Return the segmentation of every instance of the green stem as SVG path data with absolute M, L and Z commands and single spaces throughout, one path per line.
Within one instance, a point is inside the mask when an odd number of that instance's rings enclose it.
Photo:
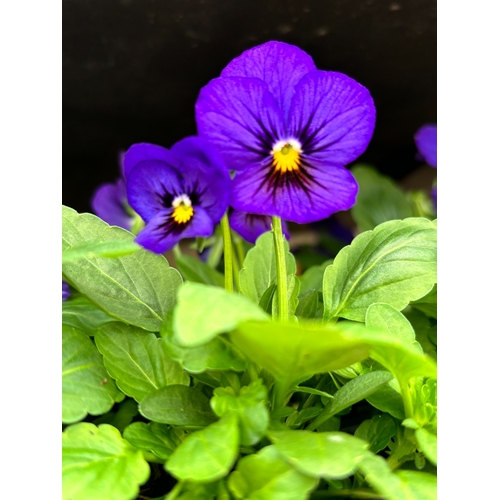
M 184 483 L 183 481 L 179 481 L 169 493 L 165 498 L 164 500 L 173 500 L 177 498 L 183 487 Z
M 289 319 L 288 306 L 287 280 L 284 241 L 284 236 L 282 230 L 281 218 L 273 216 L 272 219 L 272 230 L 274 238 L 274 242 L 276 258 L 277 284 L 278 310 L 278 316 L 280 321 L 285 321 Z
M 182 254 L 179 244 L 176 244 L 173 248 L 172 250 L 175 258 L 177 258 L 181 256 Z
M 238 254 L 235 250 L 235 245 L 234 245 L 233 246 L 233 260 L 234 280 L 235 284 L 238 291 L 240 290 L 239 279 L 239 273 L 241 269 L 241 262 L 238 256 Z M 234 244 L 234 239 L 233 237 L 233 244 Z M 232 232 L 233 236 L 235 235 Z
M 220 224 L 221 224 L 223 238 L 224 252 L 224 269 L 225 289 L 229 292 L 233 292 L 233 257 L 232 250 L 231 235 L 229 223 L 227 213 L 222 217 Z
M 413 406 L 412 399 L 409 387 L 407 380 L 398 380 L 400 387 L 403 403 L 405 415 L 405 418 L 413 418 Z

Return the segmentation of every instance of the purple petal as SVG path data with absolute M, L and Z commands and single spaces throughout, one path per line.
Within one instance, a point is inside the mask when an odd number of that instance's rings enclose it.
M 282 110 L 285 117 L 287 116 L 295 86 L 304 75 L 316 69 L 315 65 L 311 57 L 298 47 L 277 41 L 271 41 L 248 50 L 232 61 L 221 73 L 221 77 L 242 77 L 259 78 L 267 84 L 269 90 Z
M 267 231 L 271 230 L 272 219 L 271 216 L 260 215 L 243 212 L 234 209 L 229 216 L 229 221 L 231 228 L 247 241 L 254 244 L 259 236 Z M 290 236 L 288 230 L 286 222 L 282 220 L 282 225 L 283 233 L 288 240 Z
M 172 153 L 167 149 L 157 145 L 146 143 L 139 143 L 131 146 L 126 152 L 123 159 L 123 175 L 126 180 L 127 178 L 134 167 L 142 161 L 153 160 L 157 160 L 169 164 L 174 164 L 175 166 L 177 160 L 173 157 Z
M 62 281 L 62 301 L 64 301 L 68 300 L 71 294 L 70 288 L 68 284 L 68 283 L 63 280 Z
M 259 165 L 254 165 L 242 172 L 238 172 L 234 179 L 231 200 L 230 204 L 237 210 L 264 215 L 272 215 L 279 216 L 283 219 L 299 223 L 307 223 L 317 221 L 328 217 L 335 212 L 349 209 L 354 205 L 358 188 L 354 176 L 345 168 L 332 164 L 304 157 L 304 163 L 298 172 L 289 172 L 282 174 L 272 171 L 272 167 L 267 162 L 263 162 Z
M 125 184 L 123 180 L 119 179 L 116 184 L 103 184 L 97 189 L 91 201 L 92 211 L 99 217 L 110 225 L 117 226 L 130 230 L 132 225 L 133 219 L 125 208 L 127 200 Z
M 171 207 L 171 200 L 176 196 L 184 194 L 184 189 L 180 173 L 177 166 L 159 161 L 150 160 L 141 162 L 129 174 L 127 180 L 127 196 L 131 207 L 143 218 L 145 222 L 149 222 L 158 212 Z M 165 204 L 165 200 L 170 200 L 170 203 Z
M 229 77 L 214 79 L 201 89 L 196 105 L 196 120 L 199 134 L 206 139 L 220 151 L 229 170 L 238 170 L 260 161 L 265 157 L 269 155 L 276 141 L 285 137 L 284 130 L 283 116 L 276 101 L 271 94 L 263 81 L 249 78 Z
M 181 158 L 181 164 L 180 171 L 184 188 L 187 193 L 196 193 L 197 200 L 192 200 L 195 204 L 203 207 L 216 224 L 228 208 L 231 185 L 229 173 L 221 156 L 216 149 L 204 140 L 198 137 L 188 137 L 178 142 L 170 150 Z
M 424 159 L 427 164 L 435 168 L 437 167 L 437 126 L 433 124 L 425 124 L 417 132 L 414 137 L 417 149 Z
M 289 129 L 289 134 L 300 142 L 304 153 L 318 160 L 324 160 L 342 166 L 354 161 L 367 147 L 372 136 L 375 123 L 375 110 L 373 102 L 368 90 L 351 78 L 340 73 L 321 71 L 314 71 L 303 77 L 296 87 L 290 110 Z
M 193 218 L 186 225 L 184 229 L 180 228 L 172 219 L 172 209 L 159 211 L 148 223 L 144 229 L 139 233 L 135 240 L 139 244 L 151 251 L 160 254 L 172 249 L 181 239 L 196 237 L 207 237 L 212 235 L 214 227 L 213 221 L 203 208 L 199 207 L 194 210 Z

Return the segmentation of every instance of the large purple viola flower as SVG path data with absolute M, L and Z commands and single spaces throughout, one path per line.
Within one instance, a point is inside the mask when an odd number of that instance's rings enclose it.
M 358 188 L 354 176 L 344 167 L 364 152 L 372 136 L 375 122 L 375 108 L 368 90 L 345 74 L 317 70 L 310 56 L 295 46 L 272 41 L 248 50 L 231 62 L 222 72 L 221 76 L 211 81 L 201 90 L 196 105 L 196 119 L 199 133 L 218 148 L 230 169 L 236 171 L 230 204 L 236 209 L 244 212 L 272 216 L 299 223 L 307 223 L 323 219 L 338 211 L 349 209 L 355 202 Z
M 93 196 L 91 202 L 91 206 L 94 213 L 108 224 L 121 227 L 130 231 L 133 224 L 134 218 L 128 209 L 126 189 L 125 182 L 123 178 L 124 168 L 124 153 L 121 153 L 119 157 L 120 168 L 122 175 L 114 184 L 110 183 L 106 183 L 98 187 Z
M 265 232 L 271 230 L 272 219 L 271 216 L 252 214 L 233 209 L 229 215 L 229 222 L 232 229 L 248 242 L 254 244 L 259 236 Z M 282 224 L 283 233 L 288 240 L 290 236 L 285 220 Z
M 155 253 L 162 253 L 171 249 L 182 239 L 193 237 L 209 237 L 213 232 L 214 226 L 221 218 L 228 207 L 231 185 L 229 174 L 222 158 L 212 146 L 199 137 L 187 137 L 174 145 L 170 150 L 151 144 L 135 144 L 127 151 L 124 161 L 124 169 L 129 205 L 146 221 L 146 226 L 138 235 L 135 241 Z
M 426 124 L 419 128 L 414 137 L 415 143 L 418 151 L 422 156 L 427 164 L 435 168 L 437 167 L 437 125 L 433 124 Z

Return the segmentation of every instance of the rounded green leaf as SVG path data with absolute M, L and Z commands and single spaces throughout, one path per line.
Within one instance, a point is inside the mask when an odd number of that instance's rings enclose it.
M 84 418 L 87 414 L 100 415 L 109 411 L 115 403 L 123 400 L 124 396 L 117 388 L 114 382 L 109 376 L 105 368 L 101 354 L 87 335 L 74 327 L 63 325 L 62 330 L 62 422 L 67 423 L 74 423 Z
M 341 432 L 314 432 L 303 430 L 296 430 L 292 431 L 273 431 L 268 434 L 282 458 L 295 468 L 302 473 L 312 477 L 331 479 L 343 479 L 354 473 L 359 459 L 365 455 L 368 444 L 362 440 Z
M 62 323 L 68 325 L 73 326 L 82 330 L 89 335 L 93 335 L 96 329 L 103 324 L 110 322 L 115 322 L 117 319 L 110 316 L 87 299 L 86 297 L 78 296 L 62 302 Z
M 351 244 L 340 251 L 332 265 L 326 268 L 323 281 L 324 318 L 328 319 L 341 317 L 361 322 L 365 320 L 366 311 L 371 304 L 378 302 L 387 303 L 399 311 L 406 307 L 410 301 L 416 300 L 427 294 L 437 281 L 437 240 L 436 222 L 423 218 L 409 218 L 402 220 L 390 221 L 379 225 L 373 230 L 362 233 L 355 238 Z
M 258 306 L 245 297 L 234 293 L 230 293 L 219 287 L 210 286 L 197 283 L 187 282 L 180 288 L 178 296 L 178 304 L 174 310 L 173 323 L 173 341 L 182 346 L 199 346 L 205 344 L 214 338 L 218 334 L 232 330 L 241 322 L 252 319 L 259 320 L 269 319 L 268 315 Z
M 168 311 L 175 303 L 177 290 L 183 280 L 177 270 L 170 267 L 166 258 L 142 249 L 135 253 L 117 258 L 95 257 L 69 261 L 63 264 L 63 275 L 68 282 L 111 315 L 127 323 L 152 331 L 159 331 L 163 319 Z M 133 234 L 121 228 L 109 225 L 96 216 L 87 213 L 79 214 L 71 208 L 63 206 L 63 252 L 88 241 L 104 242 L 114 240 L 129 242 L 134 240 Z
M 122 323 L 115 322 L 103 325 L 95 332 L 95 340 L 97 347 L 104 357 L 104 363 L 109 373 L 116 381 L 119 388 L 127 395 L 139 402 L 149 394 L 164 386 L 176 384 L 189 385 L 189 376 L 182 369 L 178 363 L 174 361 L 168 356 L 163 339 L 157 338 L 155 334 L 147 332 L 134 326 L 128 326 Z
M 169 385 L 147 395 L 140 404 L 139 409 L 142 415 L 150 420 L 161 423 L 181 426 L 198 427 L 205 426 L 217 420 L 210 406 L 209 399 L 201 392 L 196 388 L 183 385 Z
M 63 500 L 133 500 L 138 494 L 140 485 L 146 482 L 150 474 L 150 469 L 141 452 L 124 440 L 117 429 L 104 423 L 98 427 L 89 423 L 80 423 L 67 427 L 62 436 L 62 474 Z
M 165 465 L 166 470 L 180 480 L 206 482 L 214 481 L 223 477 L 230 471 L 237 458 L 239 443 L 238 418 L 235 413 L 230 412 L 216 422 L 188 436 L 174 452 Z
M 133 445 L 138 448 L 143 450 L 150 451 L 160 458 L 165 459 L 169 458 L 174 450 L 178 445 L 180 440 L 177 434 L 177 431 L 167 425 L 154 422 L 147 424 L 143 422 L 134 422 L 124 429 L 123 437 Z
M 436 435 L 431 433 L 424 428 L 420 428 L 416 430 L 415 435 L 418 445 L 420 449 L 428 460 L 434 465 L 437 466 L 437 439 Z
M 311 491 L 317 486 L 319 480 L 302 474 L 280 457 L 275 446 L 268 446 L 261 449 L 258 453 L 247 456 L 239 460 L 235 471 L 229 476 L 228 485 L 232 493 L 237 499 L 254 500 L 307 500 Z

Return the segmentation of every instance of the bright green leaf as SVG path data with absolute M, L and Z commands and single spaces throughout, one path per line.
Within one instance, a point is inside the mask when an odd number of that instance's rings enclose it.
M 411 306 L 423 312 L 427 316 L 431 318 L 437 319 L 437 285 L 436 284 L 432 290 L 429 293 L 423 297 L 415 301 L 411 302 Z
M 282 458 L 300 472 L 312 477 L 332 479 L 342 479 L 354 473 L 358 461 L 365 454 L 368 445 L 362 440 L 341 432 L 313 432 L 305 430 L 296 430 L 294 431 L 274 431 L 268 432 L 271 440 Z
M 329 319 L 341 317 L 361 322 L 365 320 L 366 311 L 371 304 L 378 302 L 387 303 L 399 311 L 406 307 L 410 301 L 418 299 L 426 295 L 436 282 L 436 223 L 423 218 L 410 218 L 403 220 L 389 221 L 378 226 L 372 231 L 367 231 L 357 236 L 350 245 L 342 249 L 336 257 L 332 265 L 326 268 L 323 282 L 324 318 Z
M 174 452 L 165 466 L 168 472 L 178 479 L 185 481 L 210 482 L 224 477 L 231 469 L 237 457 L 239 442 L 238 419 L 235 413 L 229 412 L 218 421 L 204 428 L 189 435 Z
M 79 328 L 89 335 L 93 335 L 95 330 L 100 326 L 109 322 L 115 322 L 117 319 L 110 316 L 99 308 L 85 297 L 79 296 L 66 301 L 62 302 L 62 323 Z
M 117 429 L 104 423 L 98 427 L 90 423 L 81 423 L 67 427 L 62 436 L 63 451 L 62 456 L 62 478 L 63 500 L 134 500 L 139 492 L 139 486 L 147 481 L 150 474 L 150 469 L 141 452 L 124 440 Z
M 276 282 L 276 261 L 273 235 L 270 231 L 259 236 L 254 247 L 248 252 L 243 263 L 243 267 L 239 274 L 240 282 L 240 292 L 258 305 L 261 297 L 270 286 Z M 288 251 L 288 243 L 285 239 L 285 255 L 287 276 L 296 273 L 295 257 Z
M 405 493 L 405 500 L 436 500 L 437 496 L 437 478 L 435 475 L 425 472 L 420 472 L 408 470 L 400 470 L 395 473 L 401 481 L 401 485 L 402 489 Z
M 207 265 L 207 264 L 196 258 L 188 255 L 178 255 L 175 260 L 178 267 L 181 272 L 188 281 L 223 287 L 224 287 L 224 275 Z
M 318 293 L 316 290 L 309 290 L 304 293 L 301 293 L 298 298 L 299 302 L 295 313 L 297 317 L 309 319 L 317 317 L 318 307 L 319 306 Z
M 134 422 L 127 427 L 122 436 L 129 441 L 134 446 L 140 449 L 152 452 L 161 459 L 166 459 L 170 457 L 174 449 L 180 444 L 181 440 L 179 436 L 178 431 L 164 424 L 160 424 L 156 422 L 152 422 L 147 424 L 143 422 Z
M 390 384 L 385 384 L 372 394 L 365 398 L 371 405 L 380 410 L 388 413 L 395 418 L 402 421 L 405 417 L 404 406 L 401 394 L 394 389 Z
M 177 270 L 170 267 L 166 258 L 142 249 L 133 254 L 117 258 L 87 258 L 63 264 L 63 275 L 69 283 L 111 315 L 125 322 L 152 331 L 159 331 L 163 318 L 175 303 L 177 290 L 182 282 L 181 276 Z M 63 251 L 90 240 L 97 241 L 120 240 L 131 242 L 134 238 L 133 234 L 119 227 L 110 226 L 92 214 L 79 214 L 71 208 L 63 206 Z
M 229 477 L 228 484 L 231 491 L 237 499 L 254 500 L 307 500 L 318 483 L 317 479 L 302 474 L 282 459 L 274 446 L 267 446 L 255 454 L 247 456 L 239 460 L 236 469 Z
M 183 385 L 171 385 L 161 388 L 145 397 L 140 404 L 139 409 L 142 415 L 150 420 L 161 423 L 189 427 L 199 427 L 207 425 L 215 421 L 216 417 L 212 411 L 208 398 L 200 391 L 196 388 Z
M 67 249 L 62 251 L 62 263 L 64 264 L 73 261 L 83 259 L 90 259 L 99 257 L 110 258 L 116 258 L 134 253 L 141 249 L 140 245 L 139 245 L 133 241 L 119 240 L 95 241 L 90 240 L 77 244 Z
M 123 400 L 124 396 L 117 388 L 113 380 L 111 380 L 104 366 L 102 356 L 88 336 L 81 331 L 73 327 L 63 325 L 62 330 L 62 422 L 67 423 L 73 423 L 82 419 L 89 413 L 93 415 L 100 415 L 108 412 L 115 403 Z
M 397 429 L 395 421 L 388 414 L 380 414 L 372 417 L 372 418 L 361 423 L 354 433 L 355 437 L 362 439 L 368 443 L 370 449 L 374 454 L 385 449 L 389 443 L 391 438 L 395 434 Z
M 428 431 L 424 428 L 420 428 L 416 430 L 415 435 L 418 445 L 420 449 L 428 460 L 434 465 L 437 466 L 437 437 L 433 434 Z
M 237 294 L 228 292 L 222 288 L 188 282 L 179 289 L 178 304 L 174 310 L 173 323 L 174 334 L 173 339 L 180 346 L 199 346 L 205 344 L 221 333 L 233 330 L 240 322 L 253 319 L 258 320 L 265 320 L 270 318 L 262 309 L 245 297 Z
M 326 260 L 323 264 L 309 267 L 299 278 L 301 285 L 301 289 L 303 293 L 310 290 L 322 291 L 323 283 L 323 277 L 325 270 L 332 262 L 331 260 Z
M 132 326 L 128 326 L 122 323 L 115 322 L 103 325 L 95 332 L 95 341 L 98 348 L 104 357 L 104 363 L 110 375 L 115 379 L 118 386 L 124 393 L 140 402 L 144 397 L 162 387 L 175 384 L 189 385 L 189 375 L 184 372 L 179 364 L 168 356 L 164 341 L 153 334 Z

